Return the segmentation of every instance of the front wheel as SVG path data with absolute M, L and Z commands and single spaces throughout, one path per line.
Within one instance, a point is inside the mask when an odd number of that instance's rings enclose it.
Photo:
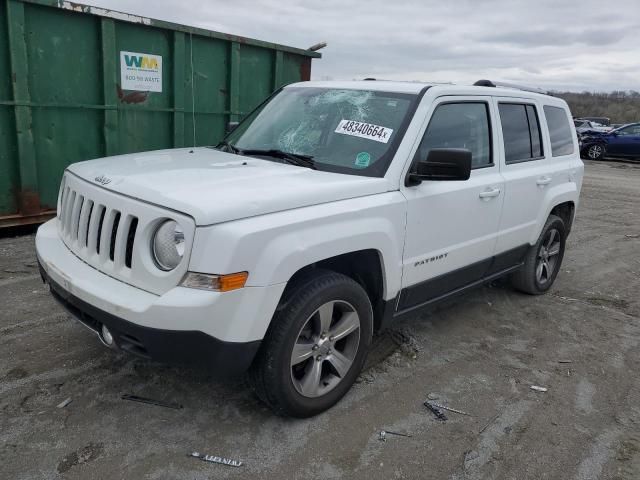
M 258 396 L 278 414 L 303 418 L 315 415 L 333 406 L 349 389 L 362 369 L 371 342 L 373 323 L 372 307 L 368 295 L 359 284 L 347 276 L 335 272 L 321 271 L 297 286 L 287 302 L 279 307 L 250 371 L 249 378 Z
M 594 144 L 584 149 L 583 153 L 583 157 L 592 160 L 601 160 L 604 158 L 605 150 L 604 146 L 600 144 Z
M 564 255 L 566 239 L 566 228 L 562 219 L 554 215 L 550 215 L 536 244 L 530 247 L 526 255 L 523 267 L 512 275 L 511 279 L 515 288 L 526 293 L 536 295 L 545 293 L 552 285 L 559 271 Z

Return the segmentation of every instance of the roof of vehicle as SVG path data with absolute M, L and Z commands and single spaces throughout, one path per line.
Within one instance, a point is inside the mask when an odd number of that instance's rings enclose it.
M 449 83 L 423 82 L 379 80 L 372 80 L 346 81 L 315 81 L 295 83 L 287 86 L 288 87 L 328 88 L 378 91 L 399 93 L 418 94 L 424 89 L 428 87 L 436 89 L 443 94 L 449 93 L 459 95 L 484 95 L 501 96 L 524 97 L 549 97 L 549 95 L 542 93 L 533 92 L 529 90 L 520 89 L 515 86 L 503 87 L 499 86 L 493 87 L 469 85 L 461 85 Z

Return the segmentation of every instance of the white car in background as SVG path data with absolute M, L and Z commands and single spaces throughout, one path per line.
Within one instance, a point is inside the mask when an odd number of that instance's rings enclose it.
M 574 124 L 576 131 L 579 135 L 583 135 L 584 133 L 589 132 L 607 133 L 613 129 L 611 126 L 605 126 L 588 120 L 580 119 L 574 119 Z

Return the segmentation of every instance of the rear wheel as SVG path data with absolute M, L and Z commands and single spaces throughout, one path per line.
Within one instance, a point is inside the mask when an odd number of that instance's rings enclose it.
M 526 255 L 523 267 L 511 276 L 512 282 L 515 288 L 526 293 L 535 295 L 545 293 L 551 286 L 555 280 L 562 262 L 565 248 L 566 236 L 566 228 L 562 219 L 554 215 L 550 215 L 536 244 L 530 248 Z
M 258 396 L 278 414 L 300 417 L 313 416 L 331 407 L 347 392 L 362 369 L 371 342 L 373 319 L 371 303 L 367 294 L 359 284 L 345 275 L 322 270 L 318 275 L 308 278 L 295 291 L 286 304 L 279 307 L 250 371 L 250 380 Z

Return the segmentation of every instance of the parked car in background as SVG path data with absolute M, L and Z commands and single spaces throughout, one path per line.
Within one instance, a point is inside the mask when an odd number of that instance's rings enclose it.
M 589 134 L 582 135 L 580 140 L 581 157 L 593 160 L 600 160 L 605 157 L 612 157 L 636 159 L 640 159 L 640 123 L 632 123 L 606 133 L 599 133 L 593 132 Z
M 595 122 L 589 120 L 583 119 L 574 119 L 574 124 L 578 135 L 582 135 L 588 132 L 598 132 L 603 133 L 611 131 L 611 127 L 605 126 Z
M 603 126 L 609 126 L 611 125 L 610 118 L 606 117 L 580 117 L 581 120 L 585 120 L 593 122 Z

